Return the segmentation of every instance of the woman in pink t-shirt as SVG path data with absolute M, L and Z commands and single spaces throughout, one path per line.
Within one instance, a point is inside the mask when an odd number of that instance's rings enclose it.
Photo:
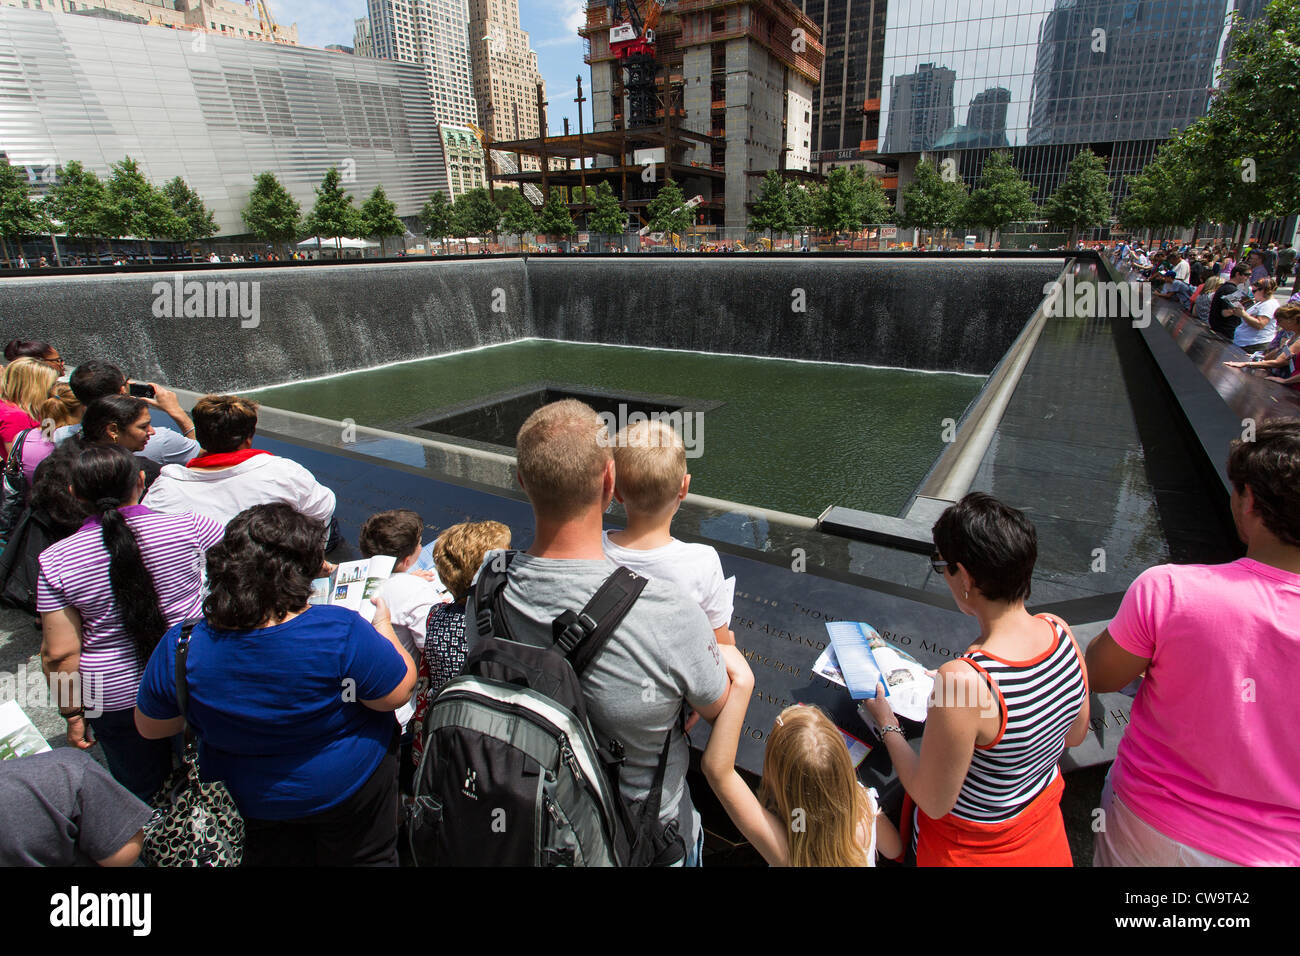
M 1227 470 L 1234 489 L 1231 504 L 1238 533 L 1247 546 L 1247 557 L 1224 565 L 1165 565 L 1145 571 L 1130 588 L 1112 624 L 1087 649 L 1090 686 L 1094 692 L 1114 692 L 1144 674 L 1101 800 L 1106 823 L 1095 838 L 1094 865 L 1149 866 L 1300 865 L 1300 697 L 1294 689 L 1300 661 L 1300 505 L 1294 491 L 1300 484 L 1300 421 L 1274 419 L 1259 424 L 1254 442 L 1235 442 Z
M 19 433 L 27 429 L 39 427 L 39 411 L 57 380 L 57 373 L 53 367 L 45 362 L 30 358 L 19 358 L 6 367 L 3 378 L 0 382 L 0 438 L 3 442 L 3 460 L 7 461 L 9 451 Z

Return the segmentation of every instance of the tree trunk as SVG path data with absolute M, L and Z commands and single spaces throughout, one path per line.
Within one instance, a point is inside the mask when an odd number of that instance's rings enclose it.
M 0 252 L 2 252 L 6 268 L 11 268 L 11 261 L 9 251 L 8 243 L 4 236 L 0 236 Z

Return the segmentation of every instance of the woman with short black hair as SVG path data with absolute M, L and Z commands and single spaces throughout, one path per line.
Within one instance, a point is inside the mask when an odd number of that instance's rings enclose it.
M 943 513 L 933 528 L 936 551 L 931 560 L 935 573 L 942 574 L 959 609 L 979 620 L 980 636 L 963 655 L 938 669 L 919 756 L 908 745 L 881 686 L 864 706 L 878 727 L 907 795 L 902 828 L 914 830 L 917 865 L 1073 865 L 1059 804 L 1064 784 L 1057 764 L 1065 747 L 1080 745 L 1088 734 L 1088 693 L 1082 656 L 1066 622 L 1048 614 L 1032 616 L 1025 609 L 1037 554 L 1036 529 L 1024 514 L 986 494 L 971 493 Z
M 397 723 L 392 712 L 410 699 L 416 677 L 415 665 L 394 634 L 386 607 L 378 600 L 373 626 L 349 608 L 308 604 L 324 557 L 324 524 L 283 503 L 256 505 L 230 520 L 224 541 L 206 556 L 209 592 L 203 606 L 205 619 L 193 627 L 188 654 L 189 711 L 182 716 L 176 701 L 174 661 L 181 628 L 173 628 L 155 651 L 140 687 L 135 721 L 144 737 L 161 738 L 180 732 L 187 717 L 199 742 L 201 771 L 207 779 L 224 781 L 247 823 L 244 865 L 397 865 Z
M 68 465 L 74 495 L 91 516 L 79 531 L 41 552 L 36 607 L 42 618 L 42 658 L 46 674 L 61 674 L 62 686 L 79 685 L 79 699 L 68 694 L 57 702 L 68 723 L 68 742 L 84 750 L 100 742 L 113 776 L 144 801 L 153 798 L 171 766 L 171 744 L 142 739 L 135 727 L 132 713 L 143 667 L 168 627 L 196 613 L 200 607 L 202 554 L 223 537 L 220 524 L 196 514 L 159 515 L 138 503 L 145 483 L 139 459 L 119 447 L 89 445 Z

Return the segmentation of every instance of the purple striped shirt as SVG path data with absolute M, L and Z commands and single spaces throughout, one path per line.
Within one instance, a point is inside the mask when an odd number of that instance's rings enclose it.
M 39 556 L 40 570 L 37 588 L 37 611 L 43 613 L 75 607 L 82 619 L 81 679 L 86 710 L 119 711 L 133 708 L 144 665 L 137 658 L 135 642 L 127 632 L 112 594 L 109 573 L 109 558 L 98 519 L 92 518 L 76 533 L 44 550 Z M 136 537 L 145 565 L 152 575 L 168 627 L 201 613 L 203 553 L 223 538 L 225 528 L 215 520 L 194 513 L 159 514 L 140 504 L 120 509 Z

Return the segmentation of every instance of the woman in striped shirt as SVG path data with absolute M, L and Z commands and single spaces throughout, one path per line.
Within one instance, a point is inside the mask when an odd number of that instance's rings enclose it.
M 1050 615 L 1031 616 L 1025 609 L 1037 553 L 1035 528 L 1023 514 L 984 494 L 973 493 L 945 511 L 934 527 L 936 553 L 931 563 L 944 577 L 959 608 L 979 621 L 980 637 L 963 656 L 942 666 L 937 673 L 919 757 L 906 742 L 881 687 L 864 705 L 879 728 L 909 800 L 905 802 L 903 830 L 915 828 L 917 865 L 1073 865 L 1059 805 L 1064 784 L 1057 764 L 1065 747 L 1081 745 L 1087 735 L 1089 712 L 1086 672 L 1081 655 L 1066 623 Z
M 173 764 L 170 741 L 147 741 L 138 734 L 134 721 L 135 698 L 145 663 L 168 627 L 199 614 L 201 607 L 201 572 L 205 552 L 223 538 L 224 528 L 212 519 L 189 513 L 162 516 L 138 504 L 145 482 L 140 460 L 121 447 L 87 445 L 71 467 L 73 493 L 90 508 L 92 515 L 78 532 L 41 552 L 36 607 L 42 618 L 42 658 L 46 675 L 60 674 L 58 688 L 76 687 L 78 694 L 59 693 L 58 704 L 68 723 L 68 742 L 84 750 L 99 741 L 113 777 L 143 800 L 151 800 Z

